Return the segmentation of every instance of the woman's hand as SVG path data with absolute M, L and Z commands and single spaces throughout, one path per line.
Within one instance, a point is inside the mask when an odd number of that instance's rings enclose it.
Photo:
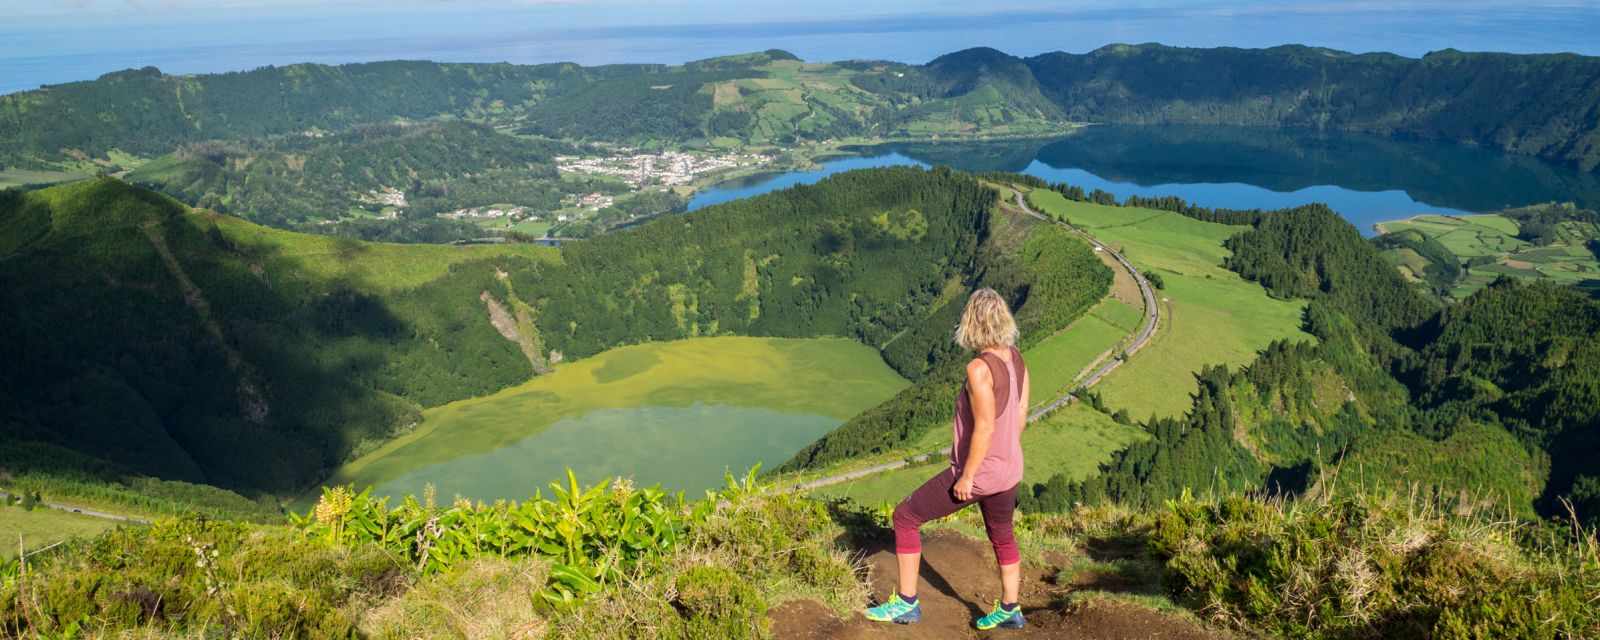
M 972 499 L 973 489 L 973 479 L 964 475 L 958 478 L 951 491 L 958 500 L 964 502 Z

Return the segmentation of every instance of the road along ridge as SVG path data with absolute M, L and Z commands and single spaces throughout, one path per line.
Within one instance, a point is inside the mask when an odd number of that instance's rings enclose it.
M 40 501 L 37 506 L 87 516 L 127 523 L 148 525 L 151 521 L 138 517 L 94 510 L 63 503 Z M 0 491 L 0 501 L 9 500 L 14 497 L 20 497 Z

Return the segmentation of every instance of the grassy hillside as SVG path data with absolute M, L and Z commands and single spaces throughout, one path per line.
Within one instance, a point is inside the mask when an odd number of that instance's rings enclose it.
M 1025 353 L 1034 392 L 1031 398 L 1035 406 L 1046 404 L 1068 391 L 1094 370 L 1092 364 L 1102 357 L 1112 357 L 1119 346 L 1125 345 L 1138 330 L 1142 317 L 1138 309 L 1114 297 L 1103 300 L 1082 317 L 1061 331 L 1041 341 Z
M 0 505 L 0 535 L 4 536 L 6 544 L 0 546 L 0 562 L 16 559 L 20 550 L 26 552 L 34 552 L 60 542 L 79 537 L 92 537 L 113 527 L 115 523 L 109 520 L 41 507 L 27 509 L 9 504 Z
M 1259 350 L 1276 340 L 1308 338 L 1300 329 L 1304 304 L 1274 299 L 1258 285 L 1247 281 L 1220 266 L 1228 253 L 1222 242 L 1246 228 L 1205 222 L 1171 212 L 1070 201 L 1051 189 L 1036 189 L 1028 195 L 1034 209 L 1078 226 L 1119 251 L 1140 268 L 1158 275 L 1165 286 L 1157 292 L 1163 308 L 1163 325 L 1154 340 L 1096 388 L 1111 409 L 1125 409 L 1137 417 L 1179 415 L 1189 408 L 1191 396 L 1197 389 L 1195 375 L 1206 365 L 1236 366 L 1249 362 Z

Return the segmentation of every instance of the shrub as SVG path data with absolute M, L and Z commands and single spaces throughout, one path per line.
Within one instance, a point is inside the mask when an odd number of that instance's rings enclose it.
M 1182 600 L 1216 621 L 1272 636 L 1308 638 L 1379 637 L 1485 638 L 1494 637 L 1543 638 L 1589 637 L 1600 630 L 1600 613 L 1593 604 L 1600 596 L 1600 558 L 1593 557 L 1595 541 L 1591 533 L 1577 545 L 1536 543 L 1516 524 L 1446 509 L 1447 505 L 1385 495 L 1331 496 L 1299 503 L 1268 502 L 1237 496 L 1202 502 L 1186 493 L 1160 513 L 1150 542 L 1180 580 Z
M 626 577 L 566 614 L 552 619 L 552 636 L 567 638 L 768 638 L 765 613 L 768 606 L 788 598 L 813 597 L 843 614 L 865 601 L 865 586 L 856 578 L 855 567 L 835 544 L 845 531 L 833 522 L 824 506 L 802 495 L 769 493 L 748 475 L 743 483 L 729 482 L 727 489 L 696 504 L 694 518 L 676 550 L 658 561 L 642 563 Z
M 705 566 L 693 568 L 678 576 L 675 584 L 677 595 L 676 605 L 685 617 L 684 633 L 687 638 L 725 638 L 731 640 L 745 638 L 759 638 L 767 636 L 770 624 L 766 617 L 767 606 L 763 597 L 750 583 L 736 573 L 726 568 Z
M 352 637 L 355 629 L 341 608 L 357 595 L 376 592 L 396 566 L 376 547 L 338 548 L 304 540 L 290 529 L 197 519 L 170 519 L 142 528 L 120 528 L 88 541 L 72 542 L 57 551 L 30 559 L 28 575 L 10 574 L 0 585 L 0 627 L 21 635 L 64 636 L 73 626 L 93 632 L 144 627 L 170 631 L 192 631 L 236 637 Z

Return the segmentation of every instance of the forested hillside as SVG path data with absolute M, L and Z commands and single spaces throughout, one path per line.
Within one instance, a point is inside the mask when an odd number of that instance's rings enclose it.
M 102 158 L 111 148 L 153 158 L 184 144 L 209 140 L 229 140 L 299 133 L 310 130 L 336 131 L 358 125 L 442 116 L 477 117 L 518 114 L 544 96 L 586 76 L 576 65 L 459 64 L 399 61 L 337 66 L 306 64 L 213 75 L 171 76 L 151 67 L 108 74 L 95 81 L 62 84 L 0 97 L 0 154 L 8 165 L 33 155 L 48 159 L 75 154 Z
M 1441 51 L 1416 59 L 1381 53 L 1357 54 L 1322 48 L 1289 45 L 1267 49 L 1195 49 L 1150 45 L 1110 45 L 1086 54 L 1048 53 L 1027 60 L 1042 89 L 1074 119 L 1135 124 L 1174 123 L 1330 128 L 1474 143 L 1576 165 L 1588 172 L 1600 166 L 1600 124 L 1591 117 L 1600 97 L 1600 59 L 1569 54 L 1526 55 Z
M 1590 518 L 1600 518 L 1600 472 L 1593 463 L 1600 458 L 1600 303 L 1574 289 L 1542 282 L 1527 284 L 1505 278 L 1440 313 L 1417 331 L 1415 340 L 1423 346 L 1404 365 L 1402 379 L 1416 391 L 1415 402 L 1427 415 L 1426 433 L 1446 437 L 1470 422 L 1500 423 L 1532 450 L 1543 452 L 1549 456 L 1549 479 L 1539 499 L 1545 511 L 1559 512 L 1558 497 L 1570 495 Z
M 461 123 L 438 124 L 365 126 L 326 136 L 292 136 L 260 141 L 192 143 L 170 155 L 145 164 L 127 176 L 127 181 L 156 189 L 203 208 L 248 217 L 262 224 L 281 227 L 346 217 L 352 214 L 376 217 L 384 213 L 408 219 L 435 220 L 435 214 L 460 208 L 505 203 L 555 210 L 565 192 L 596 186 L 576 183 L 563 189 L 552 157 L 576 151 L 568 144 L 515 138 L 483 126 Z M 406 195 L 402 205 L 387 205 L 378 199 L 385 189 L 395 189 Z
M 534 366 L 518 347 L 491 327 L 481 296 L 507 296 L 497 270 L 528 270 L 554 252 L 529 246 L 404 248 L 272 231 L 227 217 L 194 213 L 168 198 L 108 178 L 34 192 L 0 191 L 0 348 L 8 365 L 0 368 L 0 414 L 5 415 L 0 448 L 39 443 L 107 461 L 134 473 L 246 490 L 289 490 L 317 481 L 352 451 L 417 423 L 421 407 L 491 391 L 528 378 Z M 7 467 L 14 473 L 52 468 L 54 456 L 30 455 Z
M 949 335 L 965 306 L 965 296 L 945 296 L 932 312 L 932 320 L 901 335 L 884 347 L 885 359 L 909 378 L 921 380 L 894 398 L 855 417 L 796 454 L 779 469 L 787 471 L 821 467 L 834 462 L 895 449 L 933 429 L 946 426 L 954 415 L 954 398 L 964 379 L 968 355 L 953 344 Z M 989 250 L 979 253 L 978 283 L 998 290 L 1014 307 L 1021 337 L 1018 347 L 1026 349 L 1066 326 L 1100 300 L 1112 283 L 1112 272 L 1095 257 L 1087 243 L 1056 226 L 1018 219 L 1009 223 L 1010 229 L 993 237 Z

